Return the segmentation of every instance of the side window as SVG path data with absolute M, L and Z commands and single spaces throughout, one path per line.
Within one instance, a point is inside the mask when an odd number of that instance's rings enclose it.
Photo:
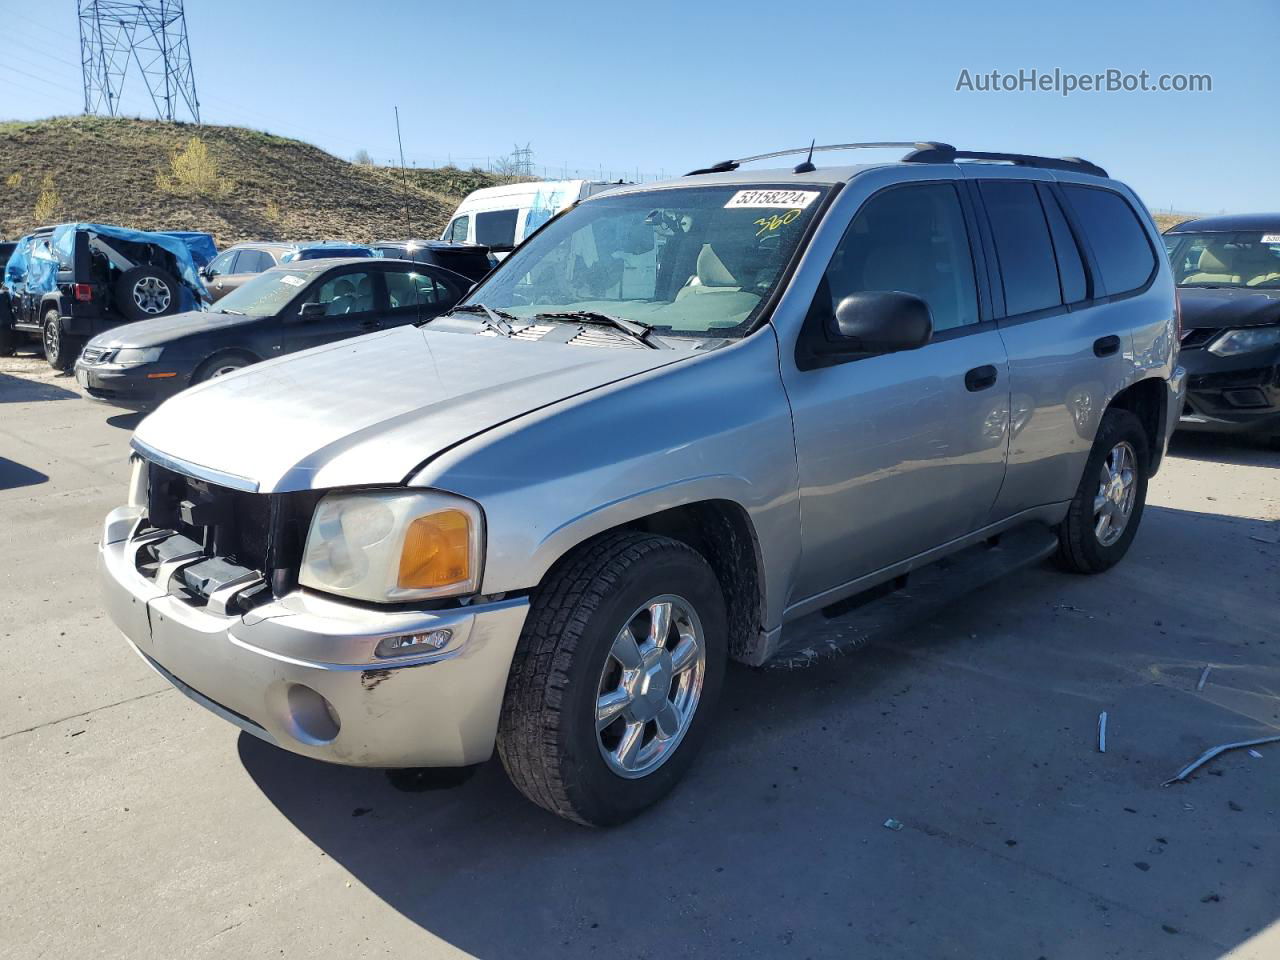
M 363 271 L 342 274 L 325 281 L 307 297 L 307 302 L 325 304 L 324 315 L 328 317 L 370 312 L 374 309 L 374 289 L 372 275 Z
M 954 185 L 942 183 L 894 187 L 872 197 L 863 205 L 848 228 L 829 265 L 814 308 L 826 319 L 833 316 L 839 301 L 856 292 L 893 290 L 913 294 L 923 299 L 930 307 L 936 332 L 976 323 L 978 315 L 973 259 L 960 201 Z
M 1087 299 L 1087 284 L 1083 259 L 1079 248 L 1056 198 L 1048 189 L 1041 187 L 1040 197 L 1049 227 L 1058 268 L 1062 299 L 1065 304 L 1073 304 Z
M 1058 306 L 1063 303 L 1057 265 L 1045 215 L 1033 183 L 1021 181 L 992 181 L 980 182 L 980 190 L 991 225 L 1002 277 L 1007 315 L 1015 315 Z
M 445 284 L 423 273 L 397 272 L 384 273 L 386 282 L 390 311 L 415 310 L 420 306 L 434 306 L 456 302 L 458 296 Z
M 231 272 L 233 263 L 240 251 L 236 250 L 230 250 L 220 254 L 211 261 L 208 266 L 208 272 L 212 275 L 224 275 Z
M 500 250 L 511 250 L 514 246 L 518 213 L 515 209 L 477 213 L 476 218 L 476 242 Z
M 452 221 L 446 233 L 445 239 L 450 242 L 457 243 L 466 243 L 471 218 L 467 215 L 459 217 Z
M 246 249 L 242 250 L 236 264 L 236 272 L 241 273 L 259 273 L 275 265 L 270 255 L 262 251 Z
M 1145 229 L 1129 202 L 1118 193 L 1100 188 L 1063 184 L 1062 189 L 1091 246 L 1108 295 L 1121 294 L 1144 286 L 1155 271 L 1157 262 Z

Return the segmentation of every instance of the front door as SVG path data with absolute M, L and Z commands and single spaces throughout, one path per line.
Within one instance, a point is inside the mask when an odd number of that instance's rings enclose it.
M 287 318 L 283 334 L 283 353 L 290 353 L 379 329 L 379 318 L 385 298 L 385 289 L 375 271 L 358 267 L 333 270 L 314 283 L 308 293 L 293 305 L 295 313 Z
M 868 198 L 853 219 L 829 265 L 806 323 L 821 330 L 843 298 L 858 291 L 896 290 L 920 296 L 930 307 L 935 331 L 932 342 L 916 350 L 864 357 L 812 369 L 786 369 L 786 388 L 792 404 L 800 481 L 802 563 L 792 603 L 812 598 L 985 526 L 1004 477 L 1010 379 L 1004 347 L 994 324 L 980 312 L 971 239 L 973 220 L 953 182 L 922 182 L 891 187 Z

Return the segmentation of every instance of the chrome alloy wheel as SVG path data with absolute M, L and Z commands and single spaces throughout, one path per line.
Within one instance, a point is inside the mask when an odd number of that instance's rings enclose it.
M 666 593 L 637 608 L 615 639 L 599 680 L 596 705 L 596 728 L 599 748 L 612 773 L 632 780 L 650 774 L 671 756 L 690 727 L 702 693 L 706 667 L 706 646 L 701 622 L 688 600 Z
M 1121 441 L 1112 448 L 1103 462 L 1099 477 L 1099 488 L 1094 500 L 1095 534 L 1100 546 L 1110 546 L 1120 539 L 1128 523 L 1136 497 L 1136 455 L 1134 449 L 1128 441 Z
M 150 315 L 160 315 L 169 307 L 171 300 L 171 294 L 168 286 L 156 277 L 142 277 L 133 286 L 132 295 L 135 303 L 140 310 Z

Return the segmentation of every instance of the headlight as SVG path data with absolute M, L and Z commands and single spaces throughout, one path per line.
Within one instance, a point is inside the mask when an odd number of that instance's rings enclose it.
M 1262 327 L 1230 330 L 1216 340 L 1208 348 L 1209 352 L 1221 357 L 1233 356 L 1262 349 L 1280 344 L 1280 326 L 1268 326 Z
M 160 358 L 163 348 L 159 347 L 147 348 L 131 348 L 125 347 L 116 352 L 112 362 L 122 366 L 129 366 L 155 362 Z
M 337 595 L 377 602 L 398 602 L 428 598 L 460 596 L 476 592 L 479 588 L 483 546 L 483 517 L 478 504 L 460 497 L 433 491 L 394 492 L 331 493 L 319 502 L 310 526 L 299 576 L 302 585 Z

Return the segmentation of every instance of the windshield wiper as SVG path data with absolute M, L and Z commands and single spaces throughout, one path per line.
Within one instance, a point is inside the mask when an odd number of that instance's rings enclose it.
M 508 338 L 513 337 L 515 332 L 509 321 L 519 321 L 518 317 L 509 313 L 493 309 L 481 303 L 472 303 L 453 307 L 446 315 L 457 313 L 469 313 L 481 316 L 486 327 L 495 331 Z M 425 320 L 421 323 L 430 322 Z
M 653 329 L 651 325 L 638 321 L 594 311 L 555 311 L 535 314 L 535 319 L 563 319 L 586 324 L 609 326 L 621 331 L 643 346 L 653 349 L 660 349 L 658 344 L 651 342 L 648 338 Z
M 231 315 L 243 316 L 247 315 L 242 311 L 238 311 L 233 309 L 219 308 L 213 312 L 218 312 Z

